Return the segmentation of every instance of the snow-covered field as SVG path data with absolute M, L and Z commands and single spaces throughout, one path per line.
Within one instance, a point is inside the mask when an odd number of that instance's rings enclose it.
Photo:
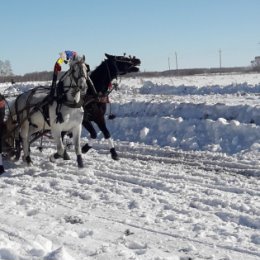
M 260 92 L 260 74 L 231 74 L 227 75 L 205 75 L 170 78 L 125 78 L 120 81 L 120 90 L 111 94 L 112 112 L 117 115 L 116 119 L 107 123 L 111 131 L 120 157 L 120 161 L 113 161 L 101 134 L 93 150 L 83 156 L 85 165 L 84 169 L 78 171 L 73 150 L 69 151 L 72 161 L 58 160 L 56 164 L 49 161 L 49 157 L 54 151 L 56 145 L 49 139 L 44 140 L 44 149 L 42 153 L 37 149 L 39 143 L 35 142 L 31 150 L 34 166 L 28 167 L 22 162 L 5 162 L 6 173 L 0 177 L 0 259 L 11 260 L 91 260 L 144 260 L 210 259 L 217 260 L 260 260 L 260 108 L 259 104 Z M 15 94 L 37 85 L 50 83 L 35 82 L 23 84 L 0 84 L 0 92 L 10 95 Z M 87 140 L 87 133 L 83 131 L 82 146 Z

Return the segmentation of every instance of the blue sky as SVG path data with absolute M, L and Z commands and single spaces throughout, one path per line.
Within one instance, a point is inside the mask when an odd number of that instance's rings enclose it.
M 22 75 L 30 72 L 52 70 L 59 52 L 69 49 L 85 55 L 91 68 L 95 68 L 104 58 L 104 53 L 120 55 L 124 53 L 135 55 L 142 60 L 141 71 L 160 71 L 168 69 L 168 59 L 172 69 L 176 69 L 175 52 L 177 53 L 178 68 L 219 67 L 219 50 L 221 49 L 222 66 L 247 66 L 255 56 L 260 56 L 260 14 L 260 0 L 130 0 L 40 0 L 9 0 L 0 2 L 1 45 L 0 52 L 0 60 L 10 60 L 14 74 Z M 67 65 L 63 65 L 63 70 L 67 70 Z

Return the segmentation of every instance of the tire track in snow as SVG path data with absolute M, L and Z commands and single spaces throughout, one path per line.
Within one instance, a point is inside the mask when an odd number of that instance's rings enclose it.
M 231 174 L 242 174 L 240 175 L 259 177 L 260 179 L 260 165 L 254 166 L 249 163 L 234 161 L 230 156 L 229 158 L 218 155 L 210 155 L 208 152 L 207 154 L 191 152 L 179 152 L 172 149 L 167 150 L 167 149 L 160 148 L 158 152 L 158 147 L 154 148 L 150 146 L 142 147 L 132 147 L 128 145 L 120 144 L 118 148 L 121 157 L 125 158 L 129 158 L 142 160 L 146 161 L 151 160 L 155 160 L 159 162 L 167 163 L 172 164 L 183 164 L 200 168 L 206 171 L 217 171 L 215 172 L 224 171 L 228 172 Z
M 257 183 L 254 184 L 255 180 L 260 180 L 260 166 L 253 166 L 243 160 L 239 162 L 229 157 L 224 156 L 190 152 L 177 152 L 172 149 L 162 148 L 160 149 L 149 146 L 136 146 L 132 147 L 127 144 L 118 143 L 116 147 L 121 158 L 142 161 L 146 164 L 148 162 L 156 162 L 163 165 L 164 164 L 171 166 L 179 166 L 191 172 L 189 175 L 181 176 L 177 174 L 173 176 L 165 176 L 168 183 L 172 178 L 174 182 L 178 179 L 185 179 L 198 183 L 202 186 L 201 179 L 203 177 L 213 181 L 212 187 L 208 184 L 209 188 L 216 188 L 216 183 L 215 178 L 225 176 L 231 177 L 235 180 L 243 181 L 245 177 L 248 180 L 253 179 L 249 190 L 247 187 L 237 188 L 235 185 L 223 188 L 219 182 L 218 188 L 223 191 L 227 191 L 237 193 L 247 193 L 256 196 L 260 196 L 260 192 Z M 140 172 L 145 173 L 142 166 L 136 171 L 136 165 L 134 165 L 134 169 L 131 173 L 135 176 L 140 176 Z M 103 154 L 107 154 L 107 150 L 105 150 L 103 145 L 98 145 L 97 152 Z M 147 171 L 147 175 L 150 177 L 151 172 Z M 121 168 L 118 175 L 122 175 Z M 159 179 L 165 182 L 165 178 L 161 178 Z M 161 176 L 154 176 L 154 178 L 158 178 Z M 196 174 L 192 173 L 196 170 Z M 128 172 L 129 168 L 125 170 Z

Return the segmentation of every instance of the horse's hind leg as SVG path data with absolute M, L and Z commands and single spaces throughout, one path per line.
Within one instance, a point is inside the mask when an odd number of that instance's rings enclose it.
M 105 138 L 108 142 L 109 147 L 112 159 L 117 160 L 119 160 L 119 157 L 115 149 L 113 139 L 112 139 L 109 131 L 106 126 L 105 121 L 104 119 L 102 122 L 97 122 L 98 127 L 99 127 L 103 134 Z
M 116 151 L 114 145 L 113 140 L 111 137 L 107 139 L 110 149 L 111 156 L 113 160 L 119 160 L 119 157 Z

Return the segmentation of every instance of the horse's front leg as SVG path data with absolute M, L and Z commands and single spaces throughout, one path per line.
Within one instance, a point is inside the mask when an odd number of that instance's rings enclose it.
M 79 168 L 83 168 L 84 166 L 82 157 L 81 152 L 80 140 L 81 136 L 82 126 L 80 123 L 79 126 L 74 128 L 72 131 L 73 136 L 73 140 L 76 156 L 77 154 L 77 160 L 78 166 Z
M 56 159 L 60 158 L 63 158 L 65 160 L 69 160 L 70 158 L 65 149 L 63 143 L 62 138 L 61 131 L 60 131 L 56 129 L 52 129 L 52 135 L 56 143 L 57 151 L 57 152 L 50 156 L 52 157 L 50 159 L 53 163 Z
M 82 153 L 86 153 L 91 149 L 95 139 L 97 138 L 97 134 L 95 129 L 90 121 L 86 120 L 85 119 L 82 123 L 82 124 L 90 134 L 90 138 L 88 142 L 88 143 L 85 144 L 82 148 Z

